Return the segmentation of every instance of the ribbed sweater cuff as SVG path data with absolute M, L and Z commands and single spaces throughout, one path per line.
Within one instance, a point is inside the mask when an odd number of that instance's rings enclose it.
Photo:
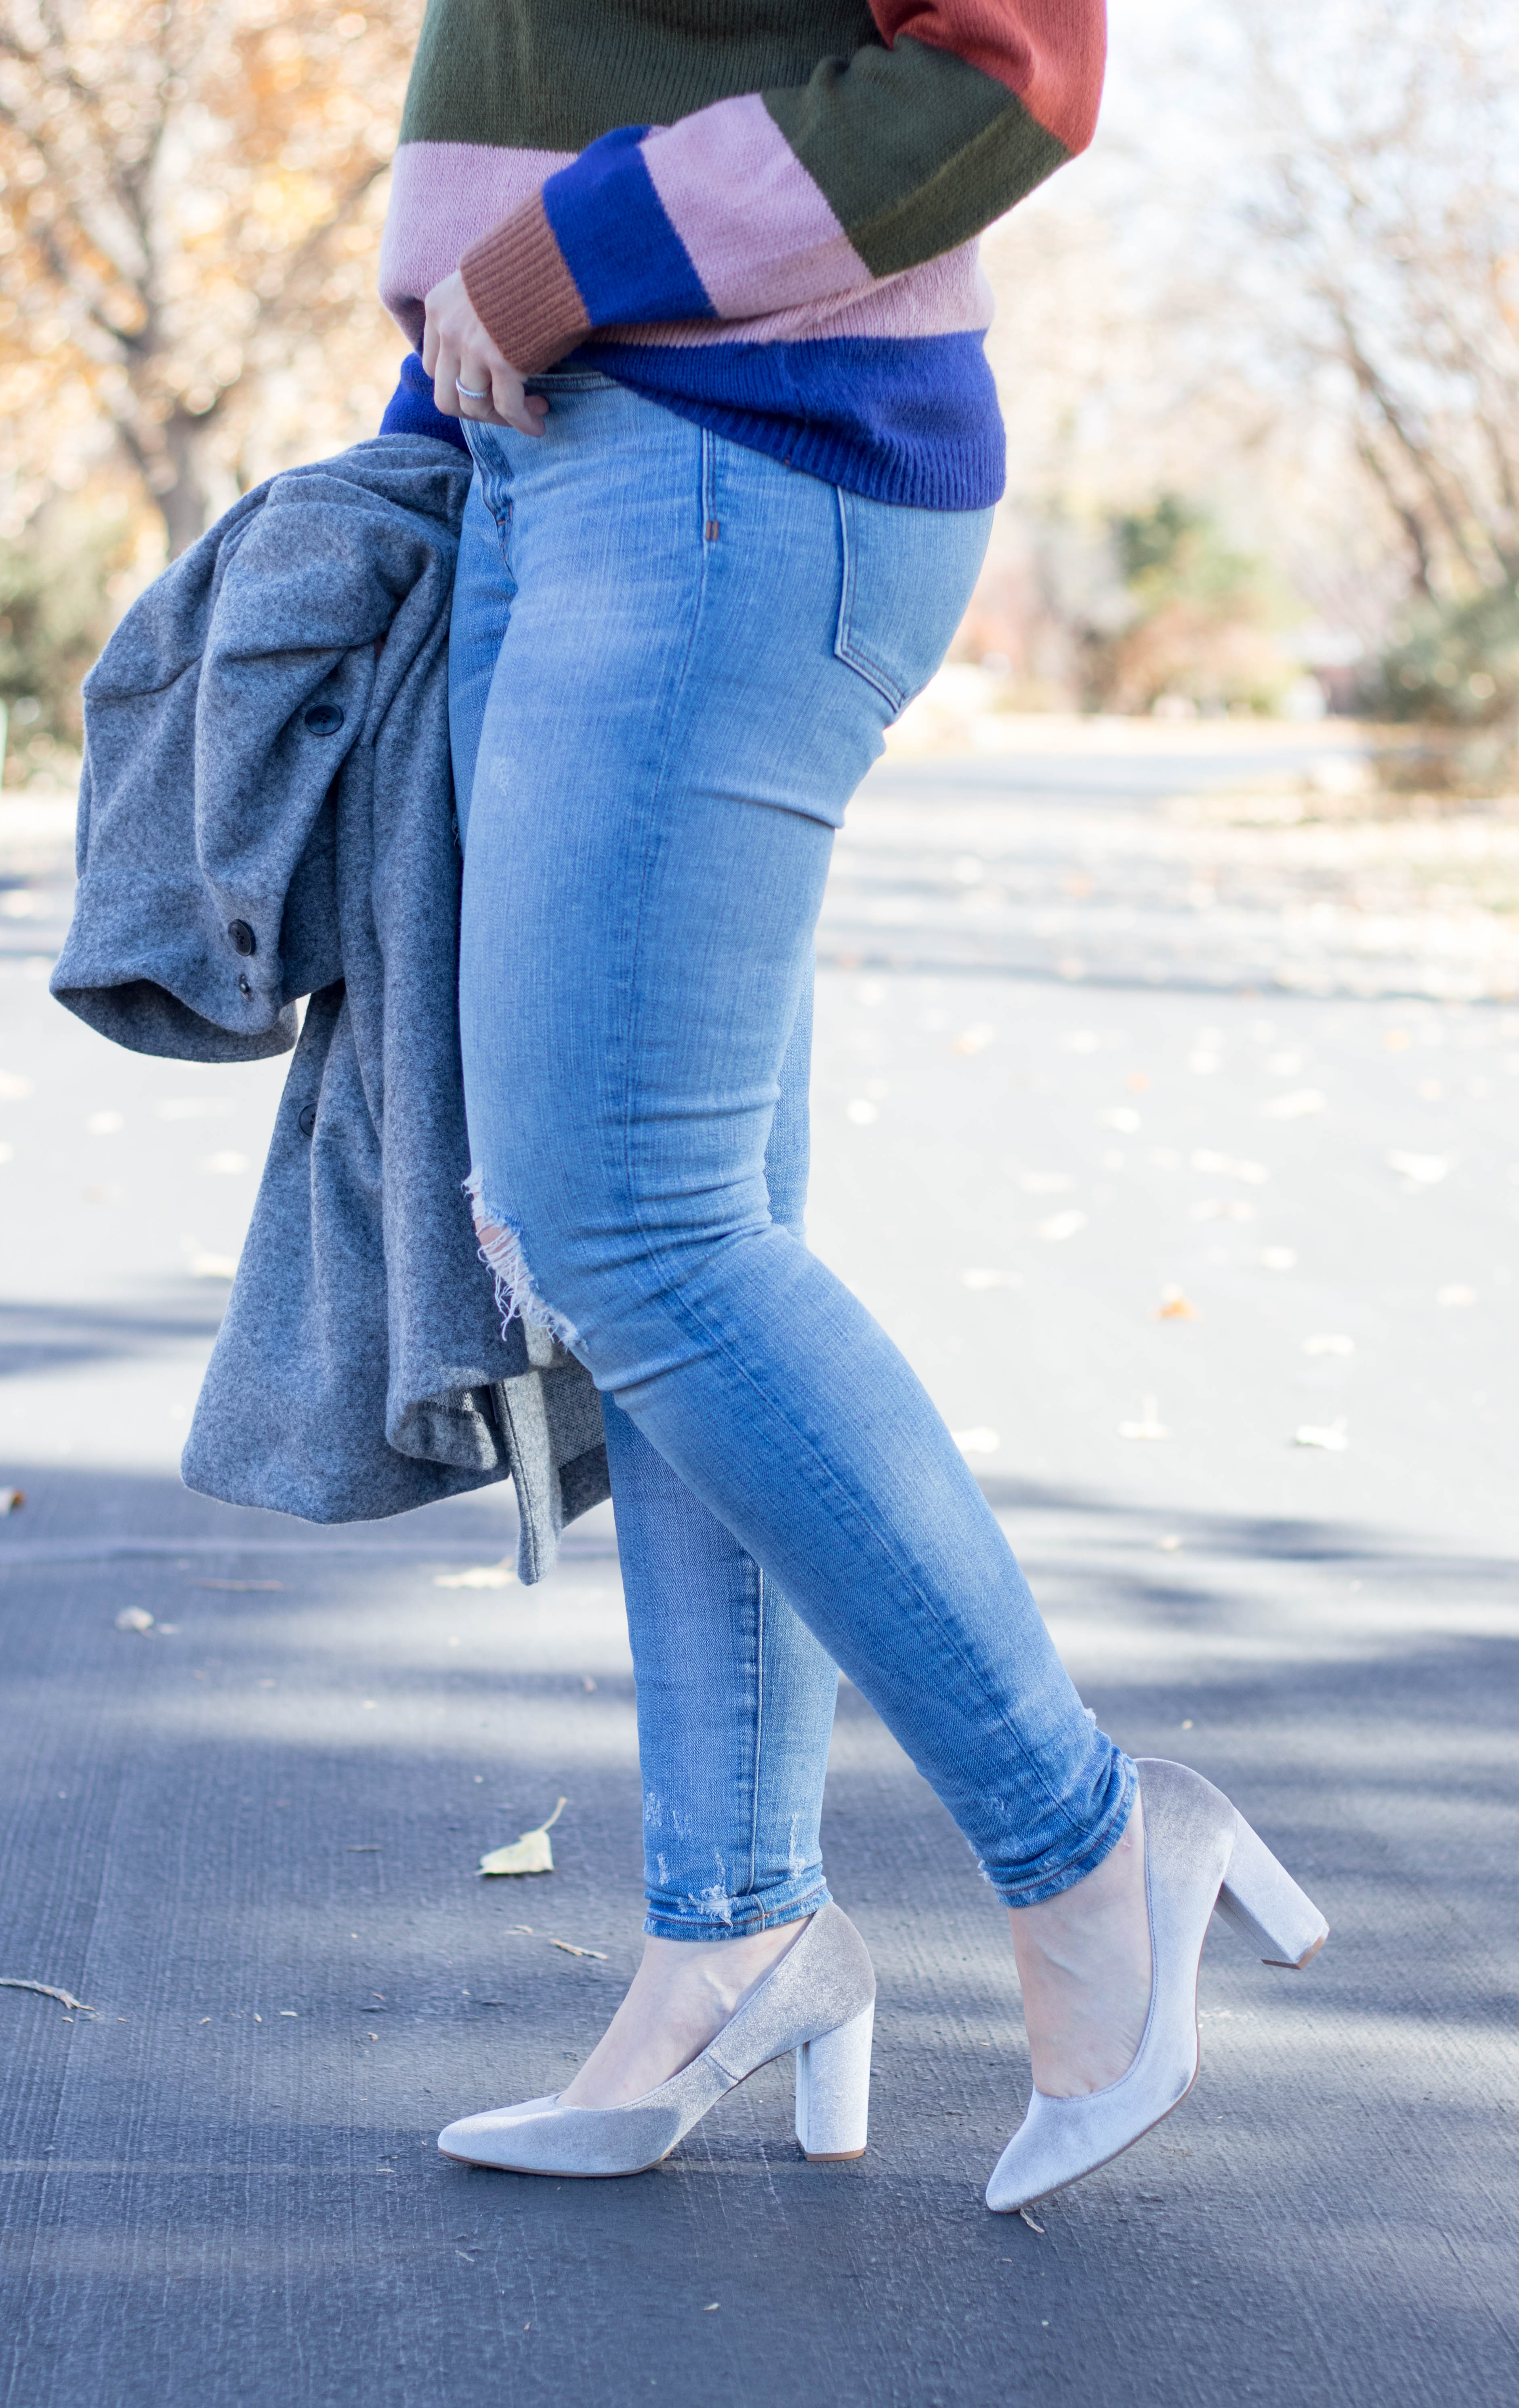
M 466 288 L 476 312 L 507 360 L 523 376 L 542 373 L 572 349 L 589 329 L 591 322 L 550 224 L 540 195 L 535 195 L 467 251 L 459 264 Z

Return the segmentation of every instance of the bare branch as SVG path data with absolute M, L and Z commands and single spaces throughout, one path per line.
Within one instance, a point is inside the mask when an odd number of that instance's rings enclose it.
M 1373 443 L 1362 437 L 1355 448 L 1363 466 L 1381 490 L 1392 512 L 1408 538 L 1413 556 L 1413 582 L 1423 596 L 1432 601 L 1435 597 L 1431 575 L 1431 551 L 1426 532 L 1416 510 L 1398 493 Z
M 321 264 L 322 254 L 334 236 L 351 222 L 378 180 L 389 170 L 390 161 L 378 161 L 353 182 L 326 219 L 310 230 L 292 255 L 286 268 L 279 292 L 260 304 L 255 322 L 257 331 L 278 326 L 289 317 L 296 304 L 297 291 L 309 269 Z

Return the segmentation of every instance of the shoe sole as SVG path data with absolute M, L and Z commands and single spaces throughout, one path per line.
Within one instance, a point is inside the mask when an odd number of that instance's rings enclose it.
M 653 2160 L 643 2166 L 609 2172 L 589 2173 L 580 2171 L 515 2167 L 490 2160 L 477 2159 L 441 2149 L 437 2152 L 451 2161 L 492 2171 L 510 2172 L 558 2180 L 568 2179 L 583 2180 L 621 2179 L 655 2170 L 666 2158 Z M 854 2162 L 867 2154 L 866 2147 L 855 2151 L 826 2154 L 802 2153 L 809 2163 Z
M 638 2167 L 588 2172 L 584 2170 L 577 2170 L 515 2166 L 494 2160 L 480 2159 L 439 2149 L 438 2153 L 452 2162 L 492 2171 L 506 2172 L 549 2179 L 597 2180 L 628 2178 L 654 2170 L 665 2161 L 664 2157 Z

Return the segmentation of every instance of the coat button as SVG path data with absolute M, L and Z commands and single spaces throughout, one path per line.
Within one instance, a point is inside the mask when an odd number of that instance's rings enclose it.
M 335 734 L 344 724 L 344 713 L 340 707 L 329 703 L 314 705 L 304 713 L 304 724 L 308 731 L 319 737 L 325 737 Z
M 307 1104 L 300 1109 L 297 1117 L 297 1125 L 302 1134 L 308 1139 L 313 1135 L 316 1120 L 316 1110 L 314 1105 Z
M 251 925 L 240 918 L 228 924 L 227 934 L 236 953 L 244 956 L 252 956 L 256 951 L 256 937 Z
M 245 998 L 251 997 L 253 991 L 251 983 L 245 975 L 240 974 L 238 980 L 238 987 L 241 994 Z

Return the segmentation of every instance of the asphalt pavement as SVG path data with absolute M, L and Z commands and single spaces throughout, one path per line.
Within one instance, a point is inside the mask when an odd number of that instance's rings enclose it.
M 869 1941 L 881 1982 L 871 2149 L 858 2164 L 808 2166 L 792 2139 L 789 2066 L 763 2069 L 646 2177 L 564 2184 L 461 2169 L 435 2152 L 447 2117 L 559 2085 L 605 2024 L 640 1948 L 635 1716 L 610 1511 L 577 1526 L 549 1583 L 515 1585 L 511 1498 L 498 1489 L 384 1525 L 325 1531 L 189 1496 L 176 1460 L 247 1219 L 283 1066 L 210 1069 L 119 1054 L 49 1001 L 45 981 L 67 910 L 66 805 L 0 801 L 0 1487 L 25 1495 L 0 1521 L 0 1977 L 69 1993 L 0 1986 L 0 2378 L 7 2408 L 420 2408 L 473 2401 L 867 2408 L 1168 2408 L 1519 2401 L 1519 1788 L 1514 1364 L 1519 1349 L 1519 974 L 1500 900 L 1513 823 L 1401 828 L 1299 814 L 1283 797 L 1327 743 L 1139 730 L 961 760 L 895 759 L 869 782 L 840 845 L 821 941 L 811 1240 L 884 1321 L 925 1376 L 1018 1549 L 1087 1702 L 1131 1752 L 1180 1756 L 1228 1790 L 1326 1911 L 1331 1942 L 1303 1975 L 1266 1970 L 1216 1924 L 1201 1969 L 1202 2077 L 1157 2134 L 1029 2219 L 988 2216 L 981 2191 L 1027 2089 L 1006 1925 L 944 1813 L 857 1694 L 842 1687 L 824 1839 L 832 1886 Z M 552 1876 L 482 1881 L 480 1855 L 543 1821 L 562 1796 Z

